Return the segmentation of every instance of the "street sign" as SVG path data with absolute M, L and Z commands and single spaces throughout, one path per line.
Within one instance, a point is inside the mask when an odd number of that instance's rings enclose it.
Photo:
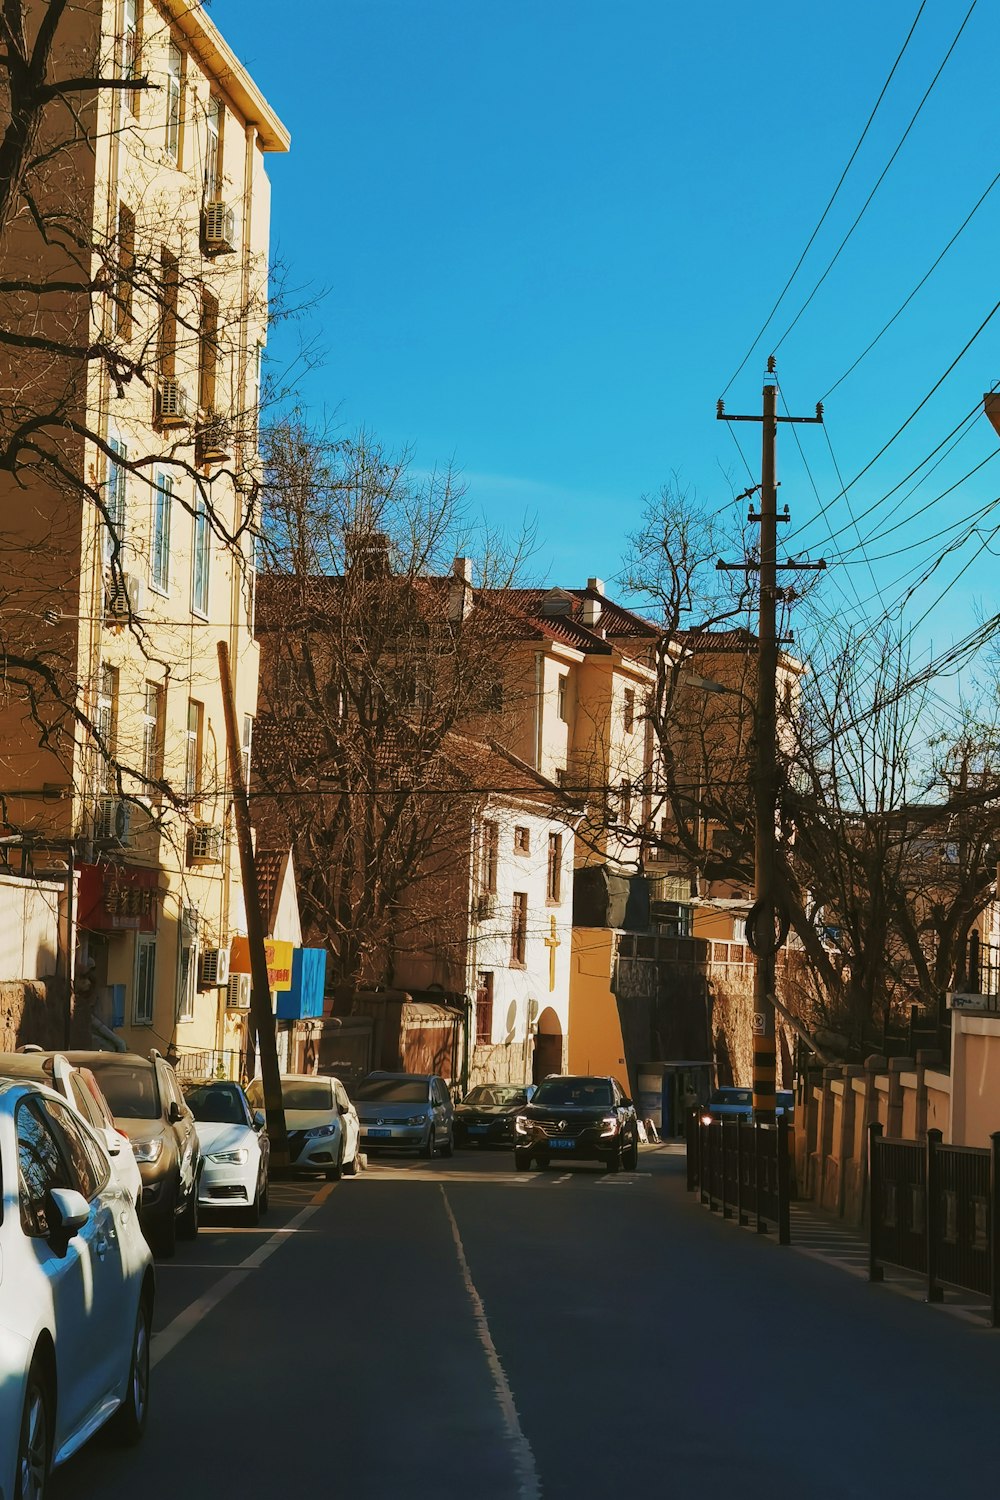
M 954 992 L 947 995 L 947 1007 L 954 1011 L 979 1012 L 1000 1012 L 1000 996 L 996 995 Z
M 764 1036 L 766 1027 L 766 1019 L 764 1013 L 758 1012 L 753 1013 L 752 1028 L 752 1032 L 754 1036 Z

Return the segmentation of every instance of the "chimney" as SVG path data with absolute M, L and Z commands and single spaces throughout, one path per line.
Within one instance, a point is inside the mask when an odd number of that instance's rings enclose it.
M 348 574 L 356 570 L 363 578 L 371 578 L 388 575 L 390 571 L 389 546 L 389 538 L 385 533 L 363 530 L 352 530 L 345 535 L 345 551 Z
M 597 627 L 602 613 L 602 606 L 599 600 L 585 596 L 581 603 L 581 620 L 583 625 L 594 631 Z
M 587 587 L 589 591 L 597 593 L 603 597 L 605 593 L 605 585 L 603 580 L 598 577 L 590 577 L 587 581 Z
M 449 584 L 449 619 L 455 623 L 466 620 L 472 607 L 472 559 L 467 557 L 455 557 Z

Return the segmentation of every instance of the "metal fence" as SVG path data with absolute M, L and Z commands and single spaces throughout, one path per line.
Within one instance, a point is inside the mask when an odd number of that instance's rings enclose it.
M 928 1130 L 926 1144 L 885 1138 L 877 1121 L 869 1128 L 870 1236 L 869 1279 L 880 1282 L 886 1264 L 925 1275 L 927 1301 L 940 1302 L 946 1285 L 988 1295 L 992 1327 L 1000 1326 L 1000 1134 L 995 1132 L 987 1149 L 943 1145 L 940 1130 Z
M 780 1244 L 790 1244 L 790 1133 L 784 1117 L 768 1126 L 736 1120 L 702 1122 L 696 1109 L 689 1114 L 687 1124 L 687 1190 L 699 1192 L 702 1203 L 745 1226 L 752 1222 L 759 1233 L 776 1226 Z

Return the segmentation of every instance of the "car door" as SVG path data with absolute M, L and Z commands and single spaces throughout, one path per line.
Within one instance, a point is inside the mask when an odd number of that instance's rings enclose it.
M 92 1211 L 88 1221 L 63 1249 L 53 1243 L 49 1193 L 55 1188 L 69 1188 L 85 1194 L 94 1187 L 88 1171 L 81 1180 L 62 1144 L 62 1132 L 53 1123 L 45 1101 L 40 1095 L 18 1103 L 15 1119 L 19 1172 L 19 1202 L 21 1225 L 29 1249 L 28 1264 L 45 1285 L 56 1336 L 58 1393 L 56 1445 L 83 1424 L 102 1400 L 108 1360 L 99 1357 L 108 1340 L 106 1282 L 97 1246 L 106 1243 L 108 1227 L 104 1216 Z
M 200 1149 L 194 1117 L 186 1103 L 172 1068 L 160 1059 L 156 1063 L 161 1100 L 165 1111 L 169 1113 L 171 1104 L 177 1105 L 178 1117 L 170 1125 L 176 1143 L 179 1175 L 178 1204 L 187 1204 L 195 1187 L 199 1163 Z
M 450 1132 L 449 1103 L 447 1092 L 442 1080 L 435 1078 L 431 1083 L 435 1131 L 438 1139 L 443 1142 L 447 1140 Z

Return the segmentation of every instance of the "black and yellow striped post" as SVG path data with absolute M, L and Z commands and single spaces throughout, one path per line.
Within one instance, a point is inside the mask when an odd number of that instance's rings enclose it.
M 773 1005 L 769 1005 L 771 1026 L 767 1029 L 765 1015 L 763 1027 L 758 1032 L 758 1019 L 762 1014 L 755 1011 L 755 1024 L 753 1042 L 753 1104 L 754 1118 L 762 1124 L 774 1124 L 776 1117 L 776 1041 L 773 1022 L 774 1012 Z

